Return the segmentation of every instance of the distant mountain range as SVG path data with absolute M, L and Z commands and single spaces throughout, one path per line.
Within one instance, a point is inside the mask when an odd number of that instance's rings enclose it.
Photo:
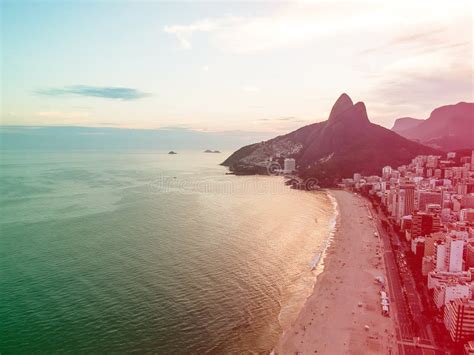
M 392 129 L 395 132 L 407 138 L 444 151 L 474 148 L 474 103 L 469 103 L 461 102 L 454 105 L 448 105 L 437 108 L 431 113 L 429 118 L 424 120 L 407 117 L 397 119 Z
M 280 162 L 285 157 L 291 157 L 296 159 L 300 176 L 304 178 L 312 177 L 317 178 L 321 186 L 333 186 L 339 179 L 350 177 L 356 172 L 367 175 L 380 174 L 382 167 L 388 165 L 395 167 L 408 163 L 415 156 L 421 154 L 438 154 L 438 151 L 405 138 L 392 131 L 370 122 L 363 102 L 353 103 L 348 94 L 342 94 L 335 103 L 327 121 L 312 124 L 301 128 L 288 134 L 280 136 L 270 140 L 246 146 L 236 151 L 227 159 L 222 164 L 237 174 L 265 174 L 272 163 L 268 162 L 271 158 Z

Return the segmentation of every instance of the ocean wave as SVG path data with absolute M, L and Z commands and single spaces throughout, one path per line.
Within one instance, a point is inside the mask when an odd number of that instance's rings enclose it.
M 291 302 L 291 299 L 286 302 L 280 301 L 280 311 L 278 317 L 279 325 L 283 332 L 287 330 L 293 321 L 296 320 L 306 301 L 311 295 L 317 282 L 317 276 L 324 271 L 324 262 L 327 252 L 333 241 L 337 229 L 337 225 L 339 214 L 339 210 L 336 198 L 332 195 L 330 191 L 325 190 L 324 195 L 330 203 L 331 207 L 331 216 L 327 219 L 327 223 L 324 230 L 326 237 L 323 241 L 317 252 L 313 257 L 312 262 L 309 263 L 310 267 L 302 271 L 300 275 L 299 282 L 304 277 L 301 275 L 308 275 L 308 271 L 311 276 L 307 277 L 307 281 L 305 287 L 309 291 L 303 301 L 299 300 L 295 300 L 295 302 Z M 323 222 L 319 219 L 316 219 L 317 223 Z M 313 268 L 313 264 L 316 258 L 317 260 Z

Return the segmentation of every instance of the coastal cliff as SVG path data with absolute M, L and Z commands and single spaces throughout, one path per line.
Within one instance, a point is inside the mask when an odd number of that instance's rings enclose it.
M 304 178 L 317 178 L 321 186 L 333 186 L 342 178 L 350 177 L 356 172 L 368 175 L 379 173 L 384 165 L 399 166 L 407 163 L 415 156 L 421 154 L 438 154 L 437 150 L 409 140 L 390 130 L 370 122 L 364 102 L 353 103 L 350 97 L 346 94 L 342 94 L 335 103 L 327 121 L 312 124 L 301 128 L 285 135 L 279 136 L 270 140 L 246 146 L 236 151 L 221 164 L 237 174 L 267 174 L 267 168 L 272 161 L 279 158 L 294 158 L 297 163 L 298 174 Z

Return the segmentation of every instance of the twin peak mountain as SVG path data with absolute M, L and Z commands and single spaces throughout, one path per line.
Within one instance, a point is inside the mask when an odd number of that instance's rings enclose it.
M 389 165 L 395 167 L 406 164 L 417 155 L 424 154 L 438 154 L 439 152 L 434 149 L 409 140 L 392 131 L 370 122 L 364 102 L 353 103 L 350 97 L 346 94 L 342 94 L 335 103 L 327 121 L 315 123 L 301 128 L 287 134 L 259 143 L 246 146 L 236 151 L 227 159 L 222 164 L 237 174 L 266 174 L 269 159 L 291 157 L 296 159 L 299 175 L 303 178 L 313 177 L 318 179 L 321 186 L 333 186 L 342 178 L 351 177 L 356 171 L 365 175 L 379 174 L 383 166 Z

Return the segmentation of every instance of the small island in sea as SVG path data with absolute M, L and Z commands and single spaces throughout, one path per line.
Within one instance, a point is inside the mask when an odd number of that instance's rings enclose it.
M 174 155 L 178 153 L 174 151 L 171 151 L 167 154 Z
M 222 153 L 218 150 L 213 150 L 207 149 L 203 152 L 206 153 Z

